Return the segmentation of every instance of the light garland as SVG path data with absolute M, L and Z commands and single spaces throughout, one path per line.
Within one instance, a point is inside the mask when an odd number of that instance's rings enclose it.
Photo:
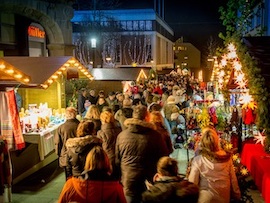
M 71 59 L 70 59 L 61 67 L 49 78 L 42 84 L 40 86 L 45 89 L 46 89 L 55 81 L 62 75 L 63 75 L 63 72 L 67 70 L 70 67 L 74 67 L 76 68 L 88 78 L 91 80 L 95 79 L 94 78 L 85 67 L 82 66 L 76 59 L 72 57 Z

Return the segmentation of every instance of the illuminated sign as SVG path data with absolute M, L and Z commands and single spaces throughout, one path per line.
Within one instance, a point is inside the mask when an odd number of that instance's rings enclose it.
M 43 38 L 45 38 L 45 31 L 40 30 L 38 27 L 33 26 L 29 26 L 28 29 L 28 35 L 32 37 Z

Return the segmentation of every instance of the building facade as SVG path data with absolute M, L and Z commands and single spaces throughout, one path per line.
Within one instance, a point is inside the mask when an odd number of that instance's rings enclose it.
M 270 0 L 259 0 L 261 1 L 257 1 L 251 13 L 247 22 L 249 22 L 244 31 L 243 36 L 270 36 Z
M 198 49 L 192 44 L 188 42 L 184 42 L 183 38 L 179 38 L 175 43 L 173 48 L 174 52 L 174 67 L 177 68 L 186 69 L 190 70 L 190 74 L 196 78 L 198 78 L 202 81 L 205 74 L 206 74 L 206 70 L 204 70 L 204 74 L 201 65 L 201 53 L 199 49 Z
M 73 16 L 73 8 L 67 2 L 69 1 L 54 1 L 53 3 L 50 1 L 40 1 L 34 0 L 30 1 L 18 0 L 0 0 L 0 24 L 1 28 L 0 37 L 0 51 L 2 56 L 32 56 L 30 55 L 39 56 L 72 56 L 74 47 L 72 43 L 72 25 L 70 20 Z M 39 52 L 38 54 L 34 53 L 35 51 Z
M 154 9 L 121 9 L 119 10 L 99 10 L 75 11 L 72 19 L 73 27 L 73 42 L 76 46 L 75 55 L 81 62 L 81 63 L 90 68 L 110 68 L 133 67 L 151 67 L 156 70 L 161 70 L 165 68 L 173 68 L 173 31 L 164 20 L 164 19 L 160 17 Z

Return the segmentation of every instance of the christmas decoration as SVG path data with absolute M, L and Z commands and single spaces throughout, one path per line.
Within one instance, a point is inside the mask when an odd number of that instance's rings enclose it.
M 209 114 L 208 111 L 207 107 L 203 107 L 202 110 L 201 115 L 200 113 L 197 117 L 197 121 L 200 128 L 202 129 L 211 125 L 213 125 L 213 123 L 209 120 L 211 119 Z
M 254 137 L 254 142 L 255 140 L 257 145 L 258 143 L 262 144 L 264 146 L 265 141 L 266 137 L 267 136 L 262 135 L 264 134 L 264 130 L 261 134 L 258 130 L 257 136 L 256 134 Z

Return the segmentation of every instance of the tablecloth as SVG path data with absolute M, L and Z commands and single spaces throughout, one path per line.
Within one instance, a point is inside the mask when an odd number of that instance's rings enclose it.
M 249 143 L 245 144 L 243 150 L 241 154 L 241 160 L 242 164 L 246 166 L 254 180 L 255 183 L 258 188 L 258 190 L 262 193 L 262 197 L 263 197 L 266 203 L 270 203 L 270 154 L 267 154 L 264 150 L 263 146 L 260 144 L 247 144 Z

